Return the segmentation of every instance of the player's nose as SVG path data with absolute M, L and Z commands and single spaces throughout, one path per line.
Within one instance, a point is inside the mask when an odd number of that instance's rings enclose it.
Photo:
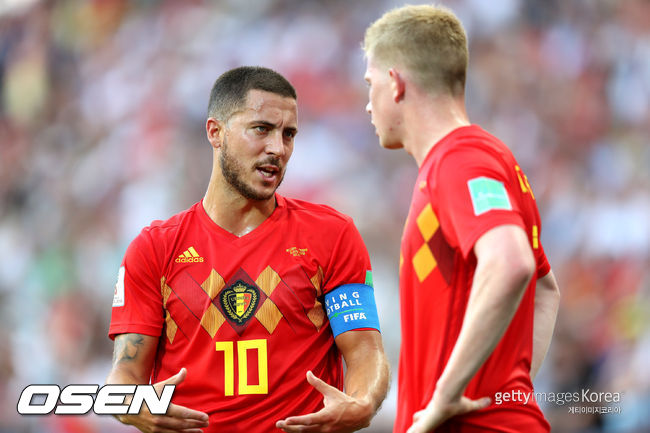
M 371 107 L 371 103 L 370 100 L 366 106 L 366 110 L 368 114 L 371 114 L 372 106 Z
M 275 155 L 279 156 L 283 156 L 285 152 L 285 146 L 283 138 L 281 133 L 276 133 L 270 135 L 266 143 L 265 149 L 266 153 Z

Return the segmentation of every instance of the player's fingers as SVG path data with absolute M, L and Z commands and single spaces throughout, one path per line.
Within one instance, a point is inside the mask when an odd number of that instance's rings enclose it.
M 319 378 L 314 375 L 311 371 L 307 371 L 306 377 L 309 384 L 311 385 L 322 394 L 327 397 L 342 394 L 338 389 L 328 384 Z
M 158 433 L 180 433 L 178 432 L 185 433 L 204 433 L 203 429 L 198 428 L 182 429 L 172 429 L 166 428 L 156 427 L 155 431 Z
M 482 409 L 490 405 L 491 401 L 490 397 L 483 397 L 483 398 L 476 400 L 464 399 L 463 410 L 461 413 L 465 413 L 473 411 Z
M 169 378 L 157 383 L 156 385 L 167 385 L 165 384 L 177 385 L 183 382 L 186 376 L 187 372 L 187 370 L 183 367 L 178 373 L 170 377 Z
M 407 433 L 420 433 L 419 423 L 416 422 L 412 424 L 407 431 Z
M 187 433 L 205 433 L 204 431 L 199 428 L 195 428 L 183 430 L 170 429 L 157 427 L 156 430 L 152 430 L 158 433 L 180 433 L 178 432 Z
M 201 431 L 200 428 L 204 428 L 208 426 L 208 422 L 191 419 L 184 419 L 176 418 L 168 416 L 161 416 L 153 418 L 152 423 L 157 429 L 174 431 L 197 430 Z
M 320 425 L 331 421 L 332 417 L 331 413 L 325 409 L 321 409 L 320 411 L 314 413 L 303 415 L 289 417 L 283 420 L 279 421 L 286 425 L 290 426 L 301 425 L 307 426 L 314 425 Z
M 313 424 L 309 425 L 303 424 L 299 424 L 291 425 L 293 424 L 288 424 L 284 421 L 279 421 L 276 423 L 276 427 L 288 433 L 312 433 L 321 432 L 323 425 L 321 424 Z
M 280 429 L 287 433 L 319 433 L 323 431 L 321 425 L 308 426 L 304 426 L 300 425 L 302 426 L 288 426 Z
M 204 433 L 203 429 L 198 428 L 180 429 L 172 429 L 166 428 L 156 427 L 155 431 L 158 433 L 180 433 L 178 432 L 187 433 Z
M 182 406 L 171 403 L 169 407 L 166 414 L 169 418 L 170 417 L 181 419 L 194 420 L 201 421 L 207 423 L 209 416 L 205 413 Z
M 423 416 L 425 412 L 425 410 L 420 410 L 413 415 L 413 422 L 411 426 L 408 430 L 407 433 L 414 433 L 419 432 L 420 421 Z

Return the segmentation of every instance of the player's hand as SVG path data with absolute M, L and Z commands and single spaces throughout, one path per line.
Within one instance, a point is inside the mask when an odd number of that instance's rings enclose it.
M 317 412 L 299 416 L 293 416 L 277 422 L 275 426 L 289 433 L 298 432 L 310 433 L 315 432 L 347 433 L 356 431 L 368 426 L 374 413 L 370 403 L 349 396 L 318 378 L 309 371 L 307 371 L 307 381 L 324 396 L 324 407 Z
M 407 431 L 407 433 L 424 433 L 429 432 L 439 426 L 451 417 L 460 415 L 487 407 L 491 401 L 489 397 L 485 397 L 477 400 L 472 400 L 463 396 L 459 399 L 454 401 L 446 401 L 435 391 L 433 396 L 426 408 L 417 412 L 413 416 L 413 423 Z
M 193 433 L 204 433 L 201 429 L 208 426 L 208 414 L 171 403 L 165 415 L 154 415 L 150 413 L 146 405 L 142 405 L 140 413 L 136 415 L 121 415 L 117 416 L 118 420 L 125 424 L 132 425 L 145 433 L 170 433 L 174 432 Z M 154 388 L 159 395 L 161 395 L 164 385 L 168 384 L 177 385 L 183 382 L 187 373 L 184 367 L 177 374 L 163 381 L 154 384 Z

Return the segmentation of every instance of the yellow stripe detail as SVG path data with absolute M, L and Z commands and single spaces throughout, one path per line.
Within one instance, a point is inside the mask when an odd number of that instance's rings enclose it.
M 430 203 L 427 204 L 416 219 L 416 223 L 426 243 L 432 238 L 439 226 L 439 223 Z
M 196 251 L 192 245 L 188 250 L 193 257 L 200 257 L 200 256 Z
M 318 269 L 317 273 L 310 279 L 312 283 L 316 290 L 316 296 L 320 296 L 322 292 L 321 291 L 321 285 L 323 280 L 324 274 L 324 272 L 321 266 L 319 266 Z
M 166 304 L 169 297 L 171 293 L 171 288 L 166 283 L 165 277 L 161 277 L 161 293 L 163 297 L 163 307 L 167 308 L 166 307 Z
M 190 258 L 191 256 L 191 255 L 189 251 L 185 251 L 183 254 L 185 257 Z
M 528 191 L 521 176 L 521 171 L 519 166 L 517 164 L 515 167 L 516 172 L 520 185 L 522 192 L 523 193 L 527 193 Z
M 270 298 L 266 298 L 262 305 L 255 315 L 258 320 L 267 330 L 272 335 L 279 322 L 283 316 L 277 307 Z
M 207 308 L 202 317 L 200 322 L 204 329 L 207 331 L 211 338 L 215 338 L 214 337 L 221 326 L 225 321 L 225 319 L 221 313 L 213 303 L 210 303 Z
M 215 299 L 216 297 L 226 284 L 224 280 L 213 268 L 211 272 L 205 281 L 201 285 L 202 288 L 211 299 Z
M 532 242 L 534 250 L 539 248 L 539 241 L 538 226 L 536 225 L 535 224 L 532 228 Z
M 325 320 L 325 311 L 321 303 L 316 299 L 314 307 L 307 313 L 309 320 L 315 325 L 317 330 L 320 330 Z
M 281 280 L 280 276 L 268 265 L 260 274 L 255 282 L 262 290 L 269 297 L 275 289 L 277 287 Z
M 526 175 L 524 173 L 524 179 L 529 192 L 530 192 L 532 198 L 535 199 L 535 197 L 528 181 L 528 179 Z
M 430 249 L 425 242 L 420 248 L 413 257 L 412 261 L 413 267 L 420 282 L 424 281 L 437 265 L 437 262 Z
M 178 327 L 176 323 L 171 317 L 169 311 L 167 311 L 166 316 L 165 323 L 166 321 L 166 335 L 171 345 L 172 342 L 173 343 Z

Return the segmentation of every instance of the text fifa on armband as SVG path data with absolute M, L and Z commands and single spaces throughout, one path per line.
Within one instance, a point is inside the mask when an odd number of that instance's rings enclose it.
M 116 384 L 103 386 L 86 384 L 69 385 L 61 390 L 58 385 L 52 384 L 43 385 L 29 385 L 21 393 L 17 407 L 18 413 L 24 415 L 41 415 L 53 413 L 59 415 L 86 414 L 92 409 L 96 414 L 111 415 L 138 414 L 144 402 L 152 414 L 158 415 L 166 413 L 171 402 L 172 396 L 176 385 L 165 385 L 159 398 L 153 385 L 124 385 Z M 132 396 L 130 403 L 126 401 L 127 396 Z

